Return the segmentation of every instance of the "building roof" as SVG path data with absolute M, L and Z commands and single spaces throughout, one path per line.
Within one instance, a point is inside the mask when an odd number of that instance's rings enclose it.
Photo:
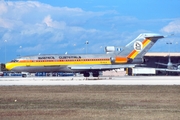
M 145 54 L 145 57 L 165 57 L 169 56 L 170 53 L 170 56 L 175 57 L 180 57 L 180 52 L 168 53 L 170 52 L 149 52 Z

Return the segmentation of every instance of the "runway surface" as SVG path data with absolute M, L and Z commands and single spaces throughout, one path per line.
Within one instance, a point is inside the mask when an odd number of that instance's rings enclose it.
M 50 85 L 180 85 L 180 76 L 123 76 L 121 77 L 101 77 L 97 78 L 89 77 L 91 78 L 79 77 L 29 77 L 25 78 L 17 77 L 0 77 L 0 86 L 4 86 L 23 85 L 31 86 L 33 85 L 37 86 Z

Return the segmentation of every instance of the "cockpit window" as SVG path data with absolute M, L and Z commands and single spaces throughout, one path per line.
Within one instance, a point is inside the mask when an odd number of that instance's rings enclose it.
M 10 62 L 18 62 L 18 60 L 13 60 Z

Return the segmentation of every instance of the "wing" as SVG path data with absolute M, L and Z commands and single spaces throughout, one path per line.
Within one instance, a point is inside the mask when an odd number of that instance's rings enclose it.
M 180 63 L 173 63 L 172 65 L 176 66 L 180 65 Z
M 162 66 L 167 66 L 167 64 L 163 63 L 155 62 L 155 64 L 164 65 Z
M 163 65 L 164 66 L 168 66 L 168 64 L 163 63 L 155 62 L 155 64 Z M 180 65 L 180 63 L 172 63 L 173 66 L 177 66 Z
M 170 72 L 180 72 L 180 70 L 179 69 L 175 70 L 171 69 L 166 69 L 160 68 L 156 68 L 157 71 L 163 71 L 167 72 L 165 71 Z
M 136 64 L 126 64 L 122 65 L 84 65 L 72 66 L 68 66 L 69 69 L 76 71 L 82 71 L 93 70 L 91 71 L 95 70 L 100 71 L 110 70 L 122 68 L 131 68 L 136 66 Z

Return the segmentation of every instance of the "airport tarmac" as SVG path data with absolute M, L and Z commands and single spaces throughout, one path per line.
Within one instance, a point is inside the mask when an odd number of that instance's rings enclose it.
M 123 76 L 119 77 L 100 77 L 96 78 L 92 77 L 87 78 L 83 77 L 29 77 L 25 78 L 17 77 L 1 77 L 0 80 L 0 86 L 14 86 L 12 85 L 19 86 L 17 85 L 35 86 L 54 85 L 180 85 L 180 76 Z

